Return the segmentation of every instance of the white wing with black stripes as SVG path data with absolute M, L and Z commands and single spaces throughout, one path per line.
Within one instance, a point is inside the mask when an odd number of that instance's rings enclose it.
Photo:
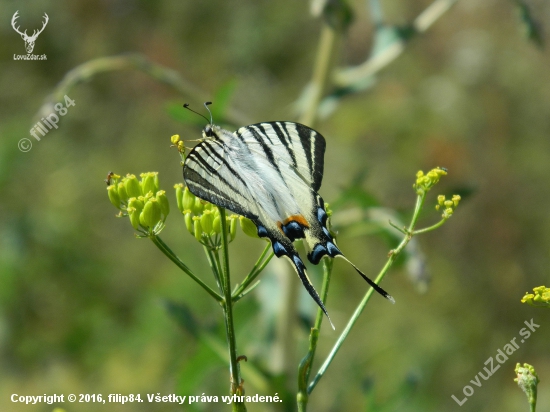
M 276 257 L 285 256 L 290 260 L 308 292 L 328 317 L 328 313 L 308 277 L 304 264 L 293 245 L 294 240 L 302 238 L 309 250 L 307 259 L 317 265 L 323 256 L 344 257 L 326 227 L 327 218 L 323 200 L 317 193 L 321 185 L 323 174 L 325 139 L 318 132 L 301 124 L 290 122 L 266 122 L 243 127 L 233 133 L 214 125 L 208 125 L 203 131 L 203 140 L 187 156 L 184 165 L 184 179 L 191 192 L 198 197 L 251 219 L 257 227 L 259 237 L 269 237 Z M 383 296 L 393 300 L 385 291 L 375 284 L 352 264 L 359 274 Z

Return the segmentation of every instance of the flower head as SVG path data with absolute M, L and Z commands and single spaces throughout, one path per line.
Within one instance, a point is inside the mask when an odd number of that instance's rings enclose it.
M 521 300 L 522 303 L 526 303 L 532 306 L 550 307 L 550 288 L 546 288 L 545 286 L 534 287 L 533 290 L 534 293 L 526 293 Z

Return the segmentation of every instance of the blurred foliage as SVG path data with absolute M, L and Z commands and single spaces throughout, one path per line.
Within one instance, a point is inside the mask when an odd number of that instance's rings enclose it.
M 307 2 L 206 2 L 117 0 L 101 2 L 31 1 L 1 3 L 0 155 L 0 410 L 51 411 L 55 406 L 12 404 L 10 394 L 101 393 L 225 394 L 227 366 L 218 344 L 224 340 L 218 308 L 149 243 L 133 239 L 131 226 L 114 219 L 113 207 L 106 201 L 104 180 L 107 170 L 159 170 L 166 185 L 182 182 L 180 163 L 166 140 L 176 132 L 187 140 L 200 138 L 201 117 L 189 118 L 180 107 L 185 101 L 197 109 L 204 100 L 226 99 L 214 121 L 239 126 L 259 121 L 294 120 L 292 106 L 310 78 L 322 20 L 312 18 Z M 364 206 L 363 218 L 381 204 L 403 214 L 411 210 L 411 178 L 417 170 L 442 165 L 450 170 L 440 189 L 448 195 L 460 187 L 471 194 L 447 226 L 418 240 L 432 280 L 428 292 L 420 296 L 404 277 L 406 266 L 394 270 L 382 285 L 397 299 L 395 307 L 375 298 L 310 400 L 311 411 L 364 410 L 436 411 L 457 409 L 450 395 L 459 394 L 497 349 L 517 335 L 525 320 L 533 318 L 542 327 L 510 357 L 509 365 L 527 358 L 543 379 L 538 386 L 538 411 L 550 410 L 550 373 L 548 311 L 521 304 L 517 296 L 536 285 L 548 284 L 550 230 L 548 177 L 550 173 L 550 55 L 532 43 L 548 43 L 541 26 L 550 21 L 550 5 L 538 0 L 511 2 L 461 0 L 425 32 L 406 41 L 406 50 L 376 75 L 362 79 L 367 86 L 342 88 L 321 122 L 314 127 L 328 139 L 322 195 L 331 205 L 347 189 L 356 202 L 343 198 L 342 206 Z M 249 360 L 242 367 L 248 393 L 278 390 L 288 411 L 296 404 L 280 378 L 285 358 L 306 351 L 308 330 L 297 327 L 288 331 L 278 324 L 284 282 L 298 282 L 285 262 L 272 261 L 255 292 L 235 306 L 239 349 Z M 137 70 L 106 72 L 82 82 L 67 93 L 77 105 L 28 153 L 18 151 L 18 140 L 28 138 L 35 114 L 68 71 L 92 59 L 137 52 L 149 61 L 175 71 L 195 87 L 186 93 Z M 355 16 L 339 44 L 338 68 L 361 65 L 374 49 L 377 27 L 364 1 L 347 1 Z M 464 411 L 515 411 L 525 409 L 525 400 L 502 367 L 459 410 Z M 346 265 L 335 263 L 328 306 L 337 328 L 341 328 L 367 287 Z M 353 236 L 343 228 L 338 244 L 366 274 L 375 273 L 386 258 L 389 245 L 378 236 Z M 197 273 L 208 273 L 200 246 L 189 237 L 180 216 L 169 215 L 163 237 Z M 10 26 L 11 15 L 19 9 L 21 29 L 39 27 L 45 11 L 51 20 L 37 39 L 34 54 L 47 54 L 47 61 L 17 61 L 12 55 L 25 53 L 23 40 Z M 407 27 L 431 2 L 382 2 L 386 27 Z M 232 265 L 237 281 L 253 264 L 264 243 L 242 236 L 232 243 Z M 109 405 L 111 411 L 182 410 L 173 404 Z M 337 334 L 323 329 L 319 342 L 319 359 L 330 349 Z M 300 293 L 299 316 L 312 319 L 315 307 L 306 294 Z M 66 411 L 97 411 L 97 404 L 61 405 Z M 184 410 L 220 410 L 219 405 L 197 404 Z M 189 319 L 194 319 L 205 336 L 194 335 Z M 310 268 L 313 284 L 320 284 L 319 270 Z M 255 404 L 249 410 L 275 410 L 270 405 Z M 269 390 L 259 380 L 246 377 L 269 377 Z M 359 183 L 352 178 L 362 172 L 365 177 Z

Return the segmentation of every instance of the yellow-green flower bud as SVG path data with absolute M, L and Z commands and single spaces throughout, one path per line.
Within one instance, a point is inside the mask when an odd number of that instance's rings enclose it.
M 128 174 L 123 180 L 126 190 L 126 192 L 129 198 L 134 197 L 138 197 L 142 195 L 140 184 L 135 175 L 131 174 Z
M 171 143 L 175 145 L 180 141 L 180 136 L 176 134 L 177 135 L 172 135 L 171 138 Z
M 161 219 L 161 209 L 159 203 L 156 198 L 150 198 L 145 204 L 140 216 L 140 223 L 142 219 L 145 225 L 153 228 Z
M 450 218 L 453 214 L 453 209 L 451 208 L 446 208 L 443 213 L 442 217 L 445 219 Z
M 533 288 L 533 294 L 527 293 L 521 300 L 522 303 L 526 303 L 532 306 L 537 306 L 550 308 L 550 288 L 546 288 L 545 286 L 540 286 Z
M 133 228 L 137 230 L 139 228 L 140 220 L 140 213 L 137 209 L 132 207 L 128 207 L 127 211 L 130 219 L 131 225 L 132 223 Z
M 440 195 L 437 197 L 438 203 L 441 206 L 443 206 L 445 201 L 445 197 L 444 195 Z
M 193 212 L 195 215 L 199 215 L 203 212 L 204 208 L 204 204 L 201 198 L 195 197 L 195 199 L 194 203 L 192 207 Z
M 185 146 L 183 141 L 179 141 L 177 144 L 178 151 L 181 153 L 184 153 L 185 149 Z
M 182 203 L 184 211 L 185 210 L 192 210 L 194 207 L 195 201 L 195 197 L 190 191 L 187 186 L 185 187 L 182 198 Z
M 418 195 L 422 195 L 426 193 L 433 186 L 438 183 L 440 177 L 446 175 L 447 173 L 446 169 L 437 167 L 429 171 L 425 176 L 422 170 L 416 173 L 416 178 L 417 176 L 416 183 L 412 185 L 416 191 Z
M 458 207 L 459 202 L 461 199 L 462 198 L 458 195 L 453 195 L 452 198 L 452 200 L 456 209 L 457 205 Z
M 330 209 L 330 205 L 329 203 L 325 203 L 325 211 L 327 215 L 328 219 L 329 218 L 332 216 L 333 212 L 331 208 Z
M 107 187 L 108 195 L 110 201 L 116 208 L 120 209 L 121 203 L 121 202 L 116 185 L 111 185 Z
M 160 189 L 160 185 L 159 181 L 158 172 L 152 172 L 150 173 L 154 173 L 154 179 L 155 191 L 153 192 L 158 192 Z
M 176 197 L 178 209 L 179 209 L 182 214 L 185 209 L 183 206 L 183 191 L 184 187 L 182 183 L 174 185 L 174 186 L 176 193 Z
M 230 226 L 229 230 L 230 238 L 232 241 L 236 237 L 237 219 L 237 215 L 232 215 L 230 219 Z
M 194 235 L 193 217 L 190 210 L 186 210 L 185 212 L 184 210 L 184 218 L 185 224 L 187 229 L 191 235 Z
M 536 407 L 537 399 L 537 386 L 540 381 L 535 370 L 533 366 L 526 363 L 522 367 L 520 363 L 516 364 L 515 372 L 517 376 L 514 380 L 518 385 L 522 389 L 526 395 L 529 403 L 531 407 L 530 409 L 534 411 Z
M 444 206 L 447 208 L 452 208 L 450 207 L 454 206 L 454 202 L 451 200 L 447 200 L 445 201 L 444 202 Z
M 247 235 L 254 238 L 259 238 L 255 224 L 249 219 L 243 216 L 239 216 L 239 220 L 242 231 Z
M 213 225 L 213 230 L 216 234 L 220 234 L 221 232 L 221 219 L 219 215 L 220 214 L 214 214 Z
M 135 208 L 140 214 L 143 209 L 144 205 L 144 202 L 141 200 L 134 197 L 133 197 L 128 200 L 128 207 Z
M 154 172 L 150 172 L 148 173 L 143 173 L 141 174 L 142 180 L 141 179 L 142 192 L 145 197 L 150 191 L 153 194 L 157 192 L 157 188 L 155 184 L 155 176 Z
M 165 219 L 167 217 L 170 211 L 169 203 L 164 190 L 161 190 L 156 193 L 156 198 L 160 206 L 161 212 Z
M 128 201 L 128 197 L 125 186 L 122 182 L 119 182 L 117 185 L 117 189 L 121 202 L 126 202 Z
M 204 210 L 204 211 L 200 219 L 202 229 L 205 234 L 209 235 L 213 230 L 213 223 L 214 217 L 213 213 L 209 210 Z
M 196 216 L 194 218 L 193 216 L 194 234 L 195 238 L 199 241 L 203 240 L 202 239 L 202 229 L 200 221 L 200 217 Z

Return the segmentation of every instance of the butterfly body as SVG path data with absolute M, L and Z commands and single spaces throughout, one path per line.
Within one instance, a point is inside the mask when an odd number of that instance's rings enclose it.
M 296 239 L 304 239 L 304 244 L 308 252 L 307 256 L 311 263 L 318 264 L 323 256 L 344 257 L 327 228 L 327 216 L 322 198 L 317 192 L 322 184 L 324 155 L 326 145 L 323 136 L 309 127 L 294 122 L 264 122 L 243 127 L 233 133 L 214 125 L 207 125 L 203 131 L 203 140 L 190 151 L 184 163 L 184 179 L 191 192 L 198 197 L 251 219 L 257 227 L 259 237 L 269 237 L 275 256 L 289 259 L 306 289 L 328 317 L 327 311 L 307 275 L 305 266 L 293 244 Z M 363 274 L 352 264 L 359 273 L 384 296 L 392 298 Z

